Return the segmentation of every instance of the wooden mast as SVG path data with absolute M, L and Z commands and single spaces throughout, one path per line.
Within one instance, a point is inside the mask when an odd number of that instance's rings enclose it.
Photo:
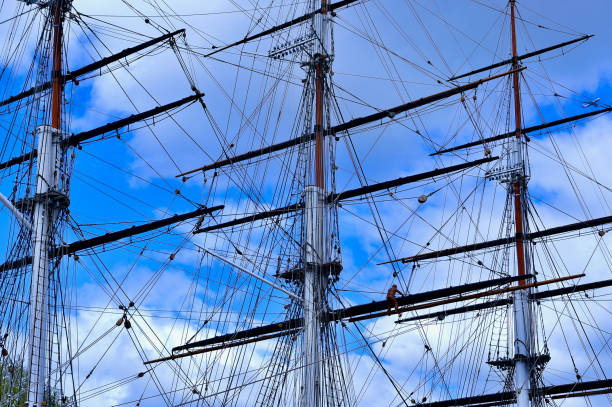
M 53 7 L 53 50 L 52 73 L 51 120 L 52 127 L 58 131 L 61 131 L 61 110 L 63 95 L 62 72 L 62 57 L 63 17 L 62 12 L 63 4 L 62 0 L 55 0 Z
M 516 247 L 518 275 L 526 275 L 524 244 L 523 215 L 523 203 L 522 196 L 524 188 L 523 172 L 517 176 L 512 185 L 514 200 L 515 223 L 516 233 Z M 522 133 L 521 105 L 520 94 L 519 73 L 517 70 L 519 67 L 516 36 L 515 11 L 515 0 L 510 0 L 511 16 L 512 46 L 512 69 L 514 70 L 513 77 L 514 104 L 515 120 L 515 131 L 516 143 L 520 148 Z M 524 285 L 526 280 L 520 280 L 518 284 Z M 519 158 L 522 153 L 519 147 L 518 152 Z
M 322 52 L 315 55 L 315 146 L 315 185 L 324 191 L 325 187 L 324 166 L 324 133 L 323 129 L 324 125 L 324 86 L 325 67 L 327 56 L 325 55 L 326 50 L 323 45 L 324 41 L 323 37 L 318 39 L 322 42 L 320 48 Z M 327 16 L 327 0 L 321 0 L 321 17 L 322 24 L 325 24 L 325 20 Z M 322 29 L 319 34 L 326 35 L 325 30 Z

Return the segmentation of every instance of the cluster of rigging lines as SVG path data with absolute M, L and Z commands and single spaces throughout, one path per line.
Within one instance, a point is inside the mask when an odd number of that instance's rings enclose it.
M 185 68 L 181 55 L 194 50 L 178 40 L 186 35 L 185 28 L 171 31 L 74 70 L 67 70 L 65 58 L 65 23 L 74 6 L 67 0 L 53 0 L 27 3 L 45 14 L 46 43 L 34 85 L 0 101 L 0 110 L 18 115 L 21 109 L 44 110 L 43 120 L 33 120 L 36 149 L 27 143 L 20 153 L 0 163 L 0 171 L 27 179 L 28 186 L 0 200 L 17 218 L 19 248 L 0 265 L 2 276 L 20 276 L 25 269 L 29 274 L 28 298 L 20 316 L 4 317 L 2 349 L 14 348 L 3 357 L 21 361 L 26 402 L 33 407 L 58 402 L 54 380 L 74 375 L 72 350 L 54 349 L 64 326 L 62 305 L 55 302 L 62 283 L 58 273 L 63 260 L 101 251 L 125 241 L 184 226 L 199 253 L 257 285 L 257 295 L 284 295 L 284 310 L 274 322 L 228 323 L 224 332 L 206 328 L 210 319 L 189 322 L 200 326 L 191 338 L 178 346 L 157 348 L 158 357 L 143 358 L 143 376 L 166 364 L 184 375 L 181 362 L 199 357 L 219 364 L 219 354 L 266 342 L 275 349 L 263 369 L 264 377 L 239 386 L 232 375 L 219 379 L 220 385 L 238 394 L 251 383 L 262 383 L 257 405 L 276 405 L 288 400 L 307 407 L 356 404 L 347 351 L 341 348 L 339 338 L 351 328 L 365 344 L 360 349 L 372 358 L 391 383 L 402 405 L 441 406 L 490 406 L 515 404 L 521 407 L 541 406 L 552 400 L 612 393 L 612 379 L 584 380 L 546 386 L 543 377 L 551 357 L 540 339 L 540 300 L 563 298 L 612 286 L 610 279 L 586 283 L 576 281 L 586 275 L 578 271 L 552 278 L 539 278 L 534 246 L 574 233 L 603 238 L 612 216 L 597 217 L 540 230 L 530 221 L 529 144 L 531 137 L 612 112 L 611 106 L 527 127 L 523 122 L 521 78 L 526 69 L 523 61 L 591 39 L 591 34 L 523 54 L 517 53 L 516 1 L 507 2 L 512 57 L 447 79 L 448 89 L 333 124 L 335 96 L 333 82 L 334 51 L 333 20 L 339 12 L 369 3 L 363 0 L 312 0 L 304 14 L 205 53 L 200 58 L 211 58 L 296 27 L 306 27 L 306 32 L 271 49 L 267 57 L 280 65 L 288 54 L 299 60 L 305 76 L 295 136 L 236 154 L 228 147 L 218 159 L 174 175 L 185 184 L 212 173 L 215 180 L 243 165 L 297 152 L 294 177 L 288 180 L 290 203 L 259 205 L 257 212 L 238 213 L 227 202 L 215 203 L 216 195 L 191 210 L 99 235 L 65 243 L 63 230 L 70 216 L 70 178 L 75 149 L 87 149 L 90 143 L 115 138 L 165 119 L 190 106 L 201 107 L 208 116 L 207 96 L 190 81 L 192 94 L 82 132 L 70 133 L 65 104 L 65 87 L 81 83 L 125 60 L 159 47 L 170 47 Z M 504 253 L 507 269 L 487 278 L 409 294 L 397 298 L 399 311 L 389 313 L 387 300 L 355 304 L 338 296 L 342 272 L 339 207 L 357 202 L 369 205 L 381 237 L 388 232 L 377 218 L 376 198 L 427 183 L 455 179 L 480 171 L 483 182 L 500 183 L 506 195 L 503 222 L 506 232 L 498 238 L 433 250 L 428 243 L 411 256 L 397 256 L 387 247 L 391 238 L 382 238 L 389 259 L 379 264 L 392 268 L 395 279 L 407 264 L 415 274 L 420 266 L 453 261 L 469 263 L 489 254 Z M 366 128 L 385 127 L 418 117 L 420 111 L 460 96 L 462 104 L 467 94 L 501 81 L 509 81 L 512 123 L 507 131 L 463 143 L 437 144 L 430 156 L 460 157 L 461 162 L 375 183 L 361 174 L 358 188 L 336 190 L 336 142 L 351 141 L 352 133 Z M 447 317 L 472 316 L 487 311 L 497 316 L 505 308 L 512 315 L 505 327 L 512 342 L 507 356 L 486 362 L 503 377 L 503 389 L 486 394 L 446 391 L 464 397 L 433 397 L 426 383 L 411 393 L 389 374 L 367 335 L 371 326 L 362 324 L 400 314 L 394 325 L 400 330 L 421 329 L 423 320 L 443 323 Z M 271 274 L 242 252 L 230 237 L 224 253 L 206 246 L 210 236 L 227 236 L 262 224 L 291 243 L 277 245 L 288 254 L 286 268 L 278 257 L 277 274 Z M 130 300 L 128 305 L 120 305 L 121 317 L 116 326 L 130 331 L 139 303 Z M 175 403 L 159 388 L 160 395 L 168 405 L 189 405 L 216 396 L 194 388 L 190 399 Z M 62 383 L 61 402 L 78 404 L 80 385 Z M 230 304 L 232 290 L 239 288 L 238 277 L 233 287 L 229 282 L 223 305 Z M 294 372 L 293 395 L 279 393 L 279 387 L 288 386 Z M 460 155 L 484 148 L 484 157 L 472 159 Z M 7 296 L 2 298 L 3 311 L 15 302 Z M 505 146 L 500 155 L 492 155 L 491 148 Z M 417 198 L 424 205 L 435 192 Z M 3 292 L 9 293 L 9 279 L 3 278 Z M 430 395 L 416 401 L 413 395 L 417 392 Z M 199 375 L 214 370 L 197 368 Z M 397 279 L 408 288 L 410 280 Z M 27 326 L 14 323 L 26 319 Z M 210 314 L 219 312 L 217 303 Z M 243 312 L 252 319 L 251 309 Z M 156 376 L 155 385 L 163 388 Z

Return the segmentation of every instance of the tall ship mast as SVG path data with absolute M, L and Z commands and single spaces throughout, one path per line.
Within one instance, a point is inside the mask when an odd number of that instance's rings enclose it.
M 585 80 L 590 50 L 606 42 L 595 25 L 592 33 L 577 32 L 561 3 L 556 10 L 512 0 L 408 1 L 347 0 L 187 2 L 180 4 L 159 0 L 92 2 L 76 0 L 9 0 L 0 3 L 0 127 L 4 134 L 0 150 L 0 220 L 5 237 L 0 268 L 0 406 L 422 406 L 603 406 L 612 404 L 610 312 L 612 258 L 606 242 L 612 226 L 606 136 L 611 129 L 608 87 Z

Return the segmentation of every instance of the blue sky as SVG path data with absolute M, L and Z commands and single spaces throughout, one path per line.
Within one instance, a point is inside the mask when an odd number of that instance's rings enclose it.
M 217 159 L 221 152 L 215 129 L 234 144 L 233 150 L 240 153 L 293 135 L 303 71 L 292 64 L 279 65 L 263 58 L 272 43 L 267 40 L 243 48 L 243 54 L 223 53 L 220 61 L 186 55 L 186 62 L 211 114 L 207 118 L 197 103 L 163 121 L 149 122 L 153 132 L 146 129 L 123 133 L 120 141 L 114 138 L 85 145 L 76 155 L 71 192 L 71 214 L 89 235 L 194 209 L 193 202 L 213 205 L 225 199 L 228 219 L 241 212 L 253 212 L 294 198 L 288 190 L 278 191 L 279 180 L 292 174 L 292 166 L 277 156 L 267 167 L 260 164 L 219 176 L 198 176 L 185 182 L 174 175 Z M 335 42 L 334 81 L 344 120 L 352 118 L 446 89 L 448 85 L 435 82 L 438 77 L 476 68 L 509 55 L 508 26 L 502 26 L 504 1 L 488 2 L 439 0 L 431 2 L 370 2 L 339 14 L 334 27 Z M 603 106 L 612 100 L 612 58 L 607 50 L 612 33 L 608 20 L 612 5 L 604 0 L 584 4 L 544 0 L 535 4 L 519 2 L 522 19 L 518 28 L 520 53 L 571 39 L 584 32 L 596 36 L 565 55 L 557 51 L 541 63 L 529 60 L 525 74 L 534 97 L 524 93 L 524 116 L 527 126 L 586 111 L 581 103 L 599 97 Z M 190 226 L 184 224 L 176 235 L 156 236 L 146 247 L 146 257 L 137 256 L 144 243 L 102 254 L 103 263 L 118 281 L 130 274 L 123 286 L 130 297 L 137 297 L 144 281 L 156 281 L 142 305 L 144 315 L 151 310 L 175 310 L 190 296 L 210 307 L 220 301 L 210 293 L 223 291 L 226 279 L 238 279 L 245 291 L 257 285 L 207 259 L 202 267 L 197 250 L 183 239 Z M 190 95 L 190 85 L 170 48 L 114 72 L 86 80 L 67 90 L 72 108 L 71 131 L 82 131 L 136 112 L 124 90 L 140 111 Z M 383 128 L 354 134 L 351 141 L 371 183 L 455 163 L 454 157 L 431 160 L 432 145 L 422 135 L 444 145 L 466 119 L 457 97 L 450 104 Z M 169 18 L 151 17 L 152 24 L 146 24 L 120 1 L 101 2 L 76 0 L 73 5 L 78 11 L 151 36 L 160 35 L 153 27 L 158 24 L 170 30 L 187 26 L 187 42 L 194 52 L 206 52 L 212 47 L 259 30 L 228 1 L 187 1 L 172 5 L 176 14 L 212 13 L 208 15 Z M 374 227 L 360 219 L 371 217 L 368 206 L 361 203 L 339 211 L 345 277 L 346 301 L 358 302 L 378 299 L 393 279 L 391 267 L 376 267 L 375 262 L 389 259 L 379 249 L 381 241 Z M 589 209 L 585 214 L 559 167 L 546 158 L 552 148 L 546 136 L 533 138 L 531 194 L 556 208 L 576 214 L 582 219 L 610 214 L 599 189 L 581 177 L 577 182 Z M 431 231 L 423 219 L 440 223 L 453 207 L 453 192 L 437 192 L 427 205 L 419 208 L 413 198 L 438 188 L 423 184 L 401 193 L 410 206 L 398 209 L 397 203 L 380 203 L 381 219 L 391 231 L 397 227 L 402 239 L 391 239 L 395 255 L 412 255 L 420 246 L 403 242 L 405 237 L 422 245 Z M 600 119 L 557 134 L 555 140 L 574 165 L 584 165 L 583 157 L 574 153 L 577 144 L 593 158 L 590 167 L 604 185 L 611 184 L 605 153 L 612 145 L 606 136 L 612 128 L 609 119 Z M 91 61 L 96 49 L 104 55 L 131 45 L 145 37 L 119 38 L 93 20 L 87 19 L 102 38 L 92 46 L 74 22 L 69 23 L 68 67 L 75 68 Z M 96 263 L 85 257 L 85 272 L 76 273 L 75 295 L 86 305 L 105 306 L 107 299 L 95 281 Z M 505 82 L 501 79 L 476 92 L 478 106 L 485 89 L 493 90 L 490 103 L 479 107 L 486 134 L 506 128 L 505 118 L 494 116 L 504 102 L 502 90 Z M 359 185 L 343 139 L 337 146 L 337 189 L 348 189 Z M 120 363 L 113 363 L 115 352 L 92 379 L 98 385 L 120 374 L 140 368 L 138 357 L 131 355 Z M 398 374 L 414 361 L 405 355 L 407 344 L 421 344 L 415 336 L 409 336 L 385 355 L 389 368 Z M 26 52 L 21 65 L 8 67 L 17 79 L 8 86 L 4 75 L 1 79 L 7 95 L 19 91 L 30 56 Z M 248 250 L 260 272 L 257 239 L 272 247 L 275 243 L 256 234 L 239 240 Z M 110 393 L 104 403 L 114 404 L 134 398 L 140 383 Z M 576 253 L 569 265 L 597 267 L 588 261 L 591 241 L 572 248 Z M 397 55 L 381 54 L 359 33 L 373 31 L 367 16 L 377 23 L 374 37 Z M 173 333 L 161 316 L 150 323 L 176 344 L 193 332 Z M 564 224 L 574 220 L 540 203 L 541 214 L 548 224 Z M 430 282 L 426 273 L 414 276 L 413 289 L 448 284 L 444 277 Z M 194 242 L 221 250 L 228 249 L 223 237 L 198 236 Z M 362 406 L 375 398 L 377 385 L 388 386 L 378 373 L 363 395 Z M 265 23 L 273 24 L 302 9 L 287 7 L 272 12 Z M 493 208 L 503 206 L 502 187 L 486 189 Z M 290 72 L 272 94 L 273 79 L 260 73 L 282 71 Z M 468 124 L 458 134 L 454 141 L 475 139 L 476 132 Z M 13 14 L 17 2 L 5 0 L 0 11 L 2 19 Z M 6 210 L 0 211 L 0 229 L 7 230 L 13 221 Z M 192 285 L 204 277 L 211 266 L 210 288 L 202 289 Z M 3 172 L 0 191 L 9 195 L 13 182 Z M 248 185 L 248 195 L 261 197 L 261 203 L 248 202 L 238 185 Z M 93 315 L 82 312 L 75 315 L 85 327 L 93 323 Z M 473 230 L 452 230 L 456 238 L 477 237 Z M 382 332 L 395 328 L 390 321 L 369 328 Z M 416 212 L 422 217 L 400 227 L 400 220 Z M 133 2 L 137 10 L 156 15 L 144 2 Z M 593 279 L 605 276 L 605 255 L 600 270 L 593 270 Z M 455 183 L 461 196 L 474 184 Z M 235 62 L 255 69 L 236 73 Z M 431 244 L 445 248 L 449 242 L 439 238 Z M 499 229 L 489 226 L 486 237 L 495 236 Z M 7 126 L 10 115 L 1 114 L 0 124 Z M 402 284 L 410 277 L 410 269 L 403 270 Z M 64 240 L 73 241 L 78 237 L 67 231 Z M 83 375 L 94 359 L 83 361 Z M 117 317 L 115 309 L 107 319 L 113 324 Z M 481 158 L 482 151 L 474 151 L 470 159 Z M 249 10 L 252 2 L 236 2 Z M 129 340 L 122 335 L 121 344 L 130 347 Z M 364 356 L 358 349 L 349 358 Z M 284 299 L 278 299 L 273 306 L 280 308 Z M 272 40 L 282 42 L 285 32 Z M 366 106 L 348 99 L 365 100 Z M 178 253 L 170 265 L 169 254 Z M 496 217 L 483 215 L 482 222 Z M 12 155 L 5 151 L 2 162 Z M 533 107 L 536 101 L 542 115 Z

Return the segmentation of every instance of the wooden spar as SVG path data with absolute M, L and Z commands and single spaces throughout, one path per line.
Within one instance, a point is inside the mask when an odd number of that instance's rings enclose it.
M 193 234 L 208 232 L 222 229 L 243 224 L 284 215 L 292 213 L 304 208 L 302 202 L 284 207 L 262 212 L 246 217 L 240 218 L 199 229 L 195 230 Z
M 323 12 L 323 8 L 318 10 L 311 12 L 279 25 L 275 26 L 256 34 L 247 37 L 217 49 L 203 56 L 205 57 L 209 57 L 233 47 L 246 43 L 292 26 L 309 20 L 316 14 Z M 334 11 L 339 8 L 344 7 L 356 2 L 357 0 L 343 0 L 334 3 L 328 4 L 326 10 L 329 11 Z
M 583 382 L 573 383 L 561 385 L 555 385 L 547 386 L 543 389 L 543 393 L 547 395 L 556 395 L 566 393 L 571 393 L 580 392 L 604 388 L 612 388 L 612 379 L 607 379 L 605 380 L 598 380 Z
M 88 249 L 125 238 L 148 232 L 189 219 L 207 214 L 223 209 L 223 205 L 213 207 L 209 208 L 203 207 L 187 213 L 181 214 L 139 225 L 87 239 L 73 242 L 64 246 L 58 247 L 51 250 L 50 256 L 55 258 L 76 253 L 76 252 Z M 31 264 L 32 260 L 32 256 L 27 257 L 0 265 L 0 272 Z
M 126 49 L 120 52 L 97 61 L 60 76 L 62 84 L 75 80 L 81 76 L 94 71 L 119 60 L 177 35 L 186 32 L 182 29 L 150 40 L 138 45 Z M 31 88 L 16 95 L 10 97 L 0 102 L 0 107 L 5 106 L 20 100 L 51 88 L 54 82 L 50 81 Z
M 92 138 L 121 128 L 157 115 L 167 111 L 195 101 L 202 98 L 204 95 L 197 91 L 195 94 L 167 104 L 153 108 L 147 111 L 135 114 L 125 118 L 107 124 L 94 129 L 73 135 L 65 139 L 63 143 L 63 147 L 71 146 L 75 146 L 82 142 L 92 139 Z
M 576 292 L 584 291 L 612 286 L 612 279 L 599 281 L 566 287 L 534 293 L 531 294 L 531 297 L 536 300 L 539 300 L 552 297 L 569 294 Z
M 217 211 L 222 210 L 225 205 L 220 205 L 208 208 L 203 207 L 187 213 L 176 215 L 163 219 L 136 226 L 88 239 L 74 242 L 62 247 L 56 249 L 57 255 L 66 254 L 70 254 L 111 242 L 124 238 L 151 231 L 180 222 Z
M 407 184 L 466 169 L 496 160 L 500 157 L 489 157 L 456 165 L 396 179 L 396 180 L 387 181 L 342 192 L 329 194 L 326 198 L 327 203 L 353 198 L 363 195 L 396 187 Z M 256 221 L 266 219 L 291 213 L 303 209 L 303 203 L 297 203 L 288 206 L 259 213 L 195 230 L 194 234 L 213 231 Z
M 326 135 L 331 135 L 347 131 L 360 126 L 385 119 L 392 119 L 395 115 L 430 104 L 467 91 L 475 88 L 482 84 L 495 79 L 512 74 L 513 70 L 504 73 L 485 78 L 460 86 L 456 87 L 400 105 L 365 116 L 353 119 L 347 122 L 332 126 L 329 130 Z M 175 177 L 181 177 L 204 171 L 215 169 L 245 161 L 254 158 L 279 151 L 311 141 L 315 139 L 315 133 L 301 136 L 283 142 L 271 145 L 222 160 L 179 174 Z
M 256 342 L 266 340 L 267 340 L 281 337 L 299 333 L 300 329 L 294 329 L 290 330 L 268 335 L 258 337 L 250 339 L 237 341 L 223 344 L 224 345 L 214 346 L 206 348 L 168 356 L 143 362 L 144 365 L 162 362 L 210 352 L 215 351 L 223 350 Z
M 486 394 L 447 400 L 437 401 L 419 404 L 419 407 L 447 407 L 470 406 L 476 407 L 502 405 L 506 405 L 515 401 L 515 393 L 509 391 L 500 393 Z M 559 398 L 572 397 L 572 394 L 585 393 L 582 397 L 587 396 L 586 392 L 599 389 L 608 389 L 607 391 L 612 392 L 612 380 L 608 379 L 583 382 L 579 382 L 560 385 L 552 385 L 532 390 L 532 398 L 534 393 L 541 395 L 551 396 L 551 398 Z
M 450 173 L 466 169 L 491 162 L 500 158 L 495 156 L 455 165 L 422 173 L 404 177 L 389 181 L 368 185 L 355 189 L 329 195 L 327 198 L 327 202 L 332 202 L 354 198 L 367 194 L 384 190 L 400 186 L 405 184 L 435 177 L 441 175 Z
M 527 53 L 516 57 L 518 61 L 542 54 L 579 42 L 587 40 L 593 37 L 595 35 L 585 35 L 579 38 L 561 43 L 538 50 Z M 451 77 L 449 81 L 455 80 L 469 76 L 509 64 L 513 62 L 514 58 L 504 60 L 494 64 L 471 71 L 467 73 Z
M 412 256 L 396 259 L 378 264 L 380 265 L 395 262 L 401 262 L 405 263 L 414 262 L 443 257 L 479 250 L 511 244 L 515 242 L 515 235 L 509 237 L 462 246 L 430 252 Z M 554 235 L 578 230 L 586 228 L 599 226 L 608 223 L 612 223 L 612 216 L 597 218 L 586 221 L 578 222 L 535 232 L 525 234 L 524 240 L 533 240 Z
M 129 125 L 146 119 L 199 99 L 203 96 L 200 92 L 195 94 L 165 105 L 159 106 L 144 112 L 138 113 L 116 121 L 101 126 L 94 129 L 72 135 L 62 140 L 62 147 L 76 146 L 80 143 L 109 132 L 114 131 Z M 0 164 L 0 169 L 7 168 L 29 160 L 33 158 L 37 157 L 38 153 L 36 149 Z
M 232 333 L 221 335 L 179 346 L 173 348 L 173 352 L 230 341 L 255 337 L 289 329 L 300 328 L 304 322 L 300 317 L 280 322 Z M 518 281 L 519 277 L 505 277 L 495 279 L 466 284 L 460 286 L 450 287 L 399 297 L 397 298 L 399 305 L 413 304 L 482 289 L 507 284 Z M 386 301 L 378 301 L 335 310 L 328 313 L 326 317 L 327 321 L 337 321 L 354 316 L 386 309 Z
M 427 314 L 419 315 L 413 317 L 397 320 L 396 323 L 401 323 L 412 322 L 418 320 L 428 319 L 433 318 L 439 318 L 441 319 L 447 316 L 452 315 L 465 313 L 507 305 L 512 304 L 512 298 L 503 298 L 493 301 L 486 302 L 460 307 L 453 309 L 436 312 Z
M 584 277 L 586 274 L 580 274 L 527 284 L 520 282 L 524 280 L 524 275 L 520 275 L 521 279 L 518 286 L 513 286 L 502 289 L 491 290 L 464 296 L 460 296 L 452 298 L 406 307 L 399 308 L 398 311 L 393 310 L 389 313 L 385 312 L 381 312 L 348 319 L 349 322 L 357 322 L 363 320 L 387 316 L 394 314 L 400 314 L 404 312 L 434 307 L 447 304 L 465 301 L 473 299 L 478 299 L 483 297 L 507 293 L 528 288 L 539 287 L 539 286 L 551 284 L 577 278 Z
M 587 391 L 575 393 L 571 393 L 555 395 L 550 397 L 552 399 L 560 399 L 580 397 L 588 397 L 596 395 L 612 394 L 612 388 L 609 389 L 601 390 L 599 390 Z
M 444 317 L 451 315 L 459 314 L 482 310 L 512 304 L 512 298 L 502 298 L 497 300 L 470 305 L 453 309 L 420 315 L 396 321 L 396 323 L 402 323 L 425 319 Z M 535 300 L 539 300 L 564 295 L 569 295 L 580 292 L 612 286 L 612 279 L 588 283 L 544 291 L 535 292 L 530 294 L 530 299 Z
M 537 131 L 561 125 L 563 124 L 575 122 L 582 119 L 602 114 L 608 113 L 612 111 L 612 107 L 609 107 L 586 113 L 569 117 L 538 125 L 525 128 L 520 131 L 525 135 Z M 494 136 L 459 145 L 431 153 L 430 156 L 433 156 L 455 151 L 484 144 L 509 138 L 515 136 L 517 132 L 513 131 Z
M 175 347 L 172 352 L 190 349 L 195 347 L 208 346 L 221 343 L 237 343 L 238 340 L 253 339 L 253 342 L 267 340 L 269 335 L 279 332 L 285 332 L 289 330 L 299 330 L 302 326 L 301 318 L 297 318 L 277 323 L 219 336 Z M 400 297 L 396 298 L 400 304 L 412 304 L 431 299 L 438 298 L 454 294 L 459 294 L 490 286 L 519 281 L 522 277 L 516 276 L 470 284 L 463 286 L 453 287 Z M 533 293 L 530 297 L 534 300 L 538 300 L 567 294 L 612 286 L 612 279 L 598 282 L 577 285 Z M 333 311 L 327 317 L 329 321 L 338 321 L 355 316 L 386 308 L 386 301 L 377 302 L 359 305 Z M 413 319 L 423 319 L 427 317 L 435 317 L 439 314 L 451 315 L 457 313 L 500 306 L 512 303 L 511 299 L 504 298 L 495 301 L 458 308 L 457 312 L 450 310 L 398 321 L 397 322 L 407 322 Z M 462 296 L 460 300 L 468 300 L 469 296 Z M 575 278 L 578 276 L 570 276 L 563 279 Z M 540 285 L 548 283 L 543 281 Z M 519 289 L 516 285 L 513 289 Z

